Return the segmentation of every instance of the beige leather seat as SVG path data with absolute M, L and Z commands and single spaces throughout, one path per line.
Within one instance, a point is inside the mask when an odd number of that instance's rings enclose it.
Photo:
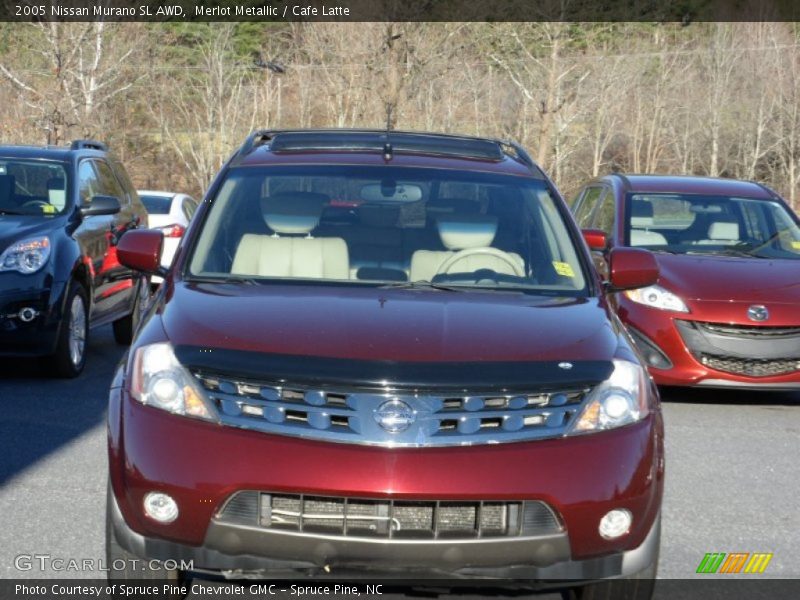
M 652 203 L 642 200 L 633 200 L 632 205 L 630 240 L 630 246 L 667 245 L 667 240 L 662 234 L 648 230 L 654 223 L 654 211 Z
M 286 193 L 262 199 L 261 204 L 263 216 L 269 228 L 276 233 L 271 235 L 245 234 L 240 241 L 235 254 L 231 272 L 238 275 L 253 275 L 274 277 L 349 279 L 349 262 L 347 245 L 343 239 L 331 237 L 313 238 L 310 232 L 318 225 L 325 203 L 325 197 L 317 194 Z
M 439 217 L 436 222 L 441 242 L 448 250 L 442 251 L 418 250 L 412 254 L 409 277 L 410 281 L 431 281 L 438 273 L 456 273 L 473 272 L 480 269 L 490 269 L 498 273 L 525 277 L 524 261 L 518 254 L 505 252 L 491 246 L 497 230 L 497 218 L 485 215 L 460 215 L 449 217 Z
M 740 237 L 739 224 L 735 221 L 717 221 L 710 225 L 708 231 L 708 239 L 696 241 L 697 245 L 729 245 L 740 241 Z

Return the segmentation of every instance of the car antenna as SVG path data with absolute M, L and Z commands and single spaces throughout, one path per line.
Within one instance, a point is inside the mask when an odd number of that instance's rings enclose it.
M 393 157 L 393 149 L 389 139 L 389 135 L 391 131 L 391 120 L 393 107 L 391 103 L 387 103 L 386 108 L 387 112 L 386 129 L 386 141 L 383 148 L 383 157 L 385 161 L 390 161 Z

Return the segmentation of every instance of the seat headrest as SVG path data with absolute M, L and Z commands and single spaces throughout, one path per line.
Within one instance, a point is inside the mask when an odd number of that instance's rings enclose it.
M 278 234 L 309 234 L 319 223 L 324 208 L 329 201 L 328 195 L 310 192 L 281 192 L 261 199 L 261 208 L 264 219 L 268 227 Z
M 713 240 L 738 240 L 740 236 L 739 231 L 739 224 L 734 221 L 716 221 L 709 226 L 708 237 Z
M 486 215 L 455 215 L 451 217 L 438 217 L 437 222 L 437 227 L 443 245 L 450 250 L 461 250 L 471 248 L 489 247 L 494 239 L 497 229 L 497 218 Z
M 633 199 L 631 207 L 631 227 L 636 228 L 645 228 L 653 225 L 654 221 L 654 211 L 652 203 L 648 201 Z

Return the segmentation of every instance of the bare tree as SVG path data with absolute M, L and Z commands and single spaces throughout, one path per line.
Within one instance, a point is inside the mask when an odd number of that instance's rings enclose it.
M 199 190 L 205 190 L 225 159 L 255 126 L 257 111 L 255 71 L 251 65 L 237 63 L 233 58 L 232 36 L 235 23 L 217 23 L 207 29 L 207 34 L 194 50 L 198 65 L 159 75 L 159 97 L 150 109 L 164 139 L 171 147 Z
M 0 74 L 18 90 L 21 101 L 32 110 L 37 126 L 44 130 L 50 143 L 59 143 L 68 130 L 77 130 L 82 136 L 91 136 L 98 130 L 97 123 L 98 111 L 108 107 L 134 86 L 139 76 L 128 68 L 140 47 L 142 37 L 137 34 L 138 24 L 116 24 L 97 21 L 88 23 L 71 23 L 45 22 L 26 25 L 33 30 L 29 36 L 23 34 L 30 44 L 27 54 L 31 60 L 28 67 L 13 66 L 6 60 L 0 61 Z

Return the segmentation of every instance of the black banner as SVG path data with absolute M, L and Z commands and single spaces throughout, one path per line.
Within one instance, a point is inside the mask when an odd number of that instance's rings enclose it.
M 260 22 L 321 21 L 363 22 L 386 21 L 561 21 L 584 22 L 615 21 L 664 21 L 688 23 L 694 21 L 797 21 L 800 16 L 800 3 L 793 0 L 585 0 L 260 0 L 205 0 L 193 2 L 182 0 L 4 0 L 0 5 L 0 21 L 34 22 L 51 21 L 99 21 L 191 22 L 247 21 Z
M 4 600 L 111 600 L 124 599 L 143 600 L 186 596 L 190 600 L 215 600 L 268 598 L 278 600 L 310 600 L 314 598 L 335 599 L 387 600 L 404 597 L 433 598 L 467 600 L 512 598 L 516 600 L 527 597 L 542 600 L 561 598 L 562 584 L 548 583 L 531 588 L 523 582 L 488 581 L 484 583 L 441 580 L 364 581 L 356 583 L 322 579 L 257 581 L 253 580 L 217 581 L 193 579 L 186 582 L 174 583 L 146 580 L 125 580 L 117 581 L 73 579 L 69 580 L 31 579 L 27 580 L 0 580 L 0 597 Z M 768 579 L 758 575 L 733 575 L 712 579 L 657 579 L 653 600 L 779 600 L 800 598 L 800 579 Z

